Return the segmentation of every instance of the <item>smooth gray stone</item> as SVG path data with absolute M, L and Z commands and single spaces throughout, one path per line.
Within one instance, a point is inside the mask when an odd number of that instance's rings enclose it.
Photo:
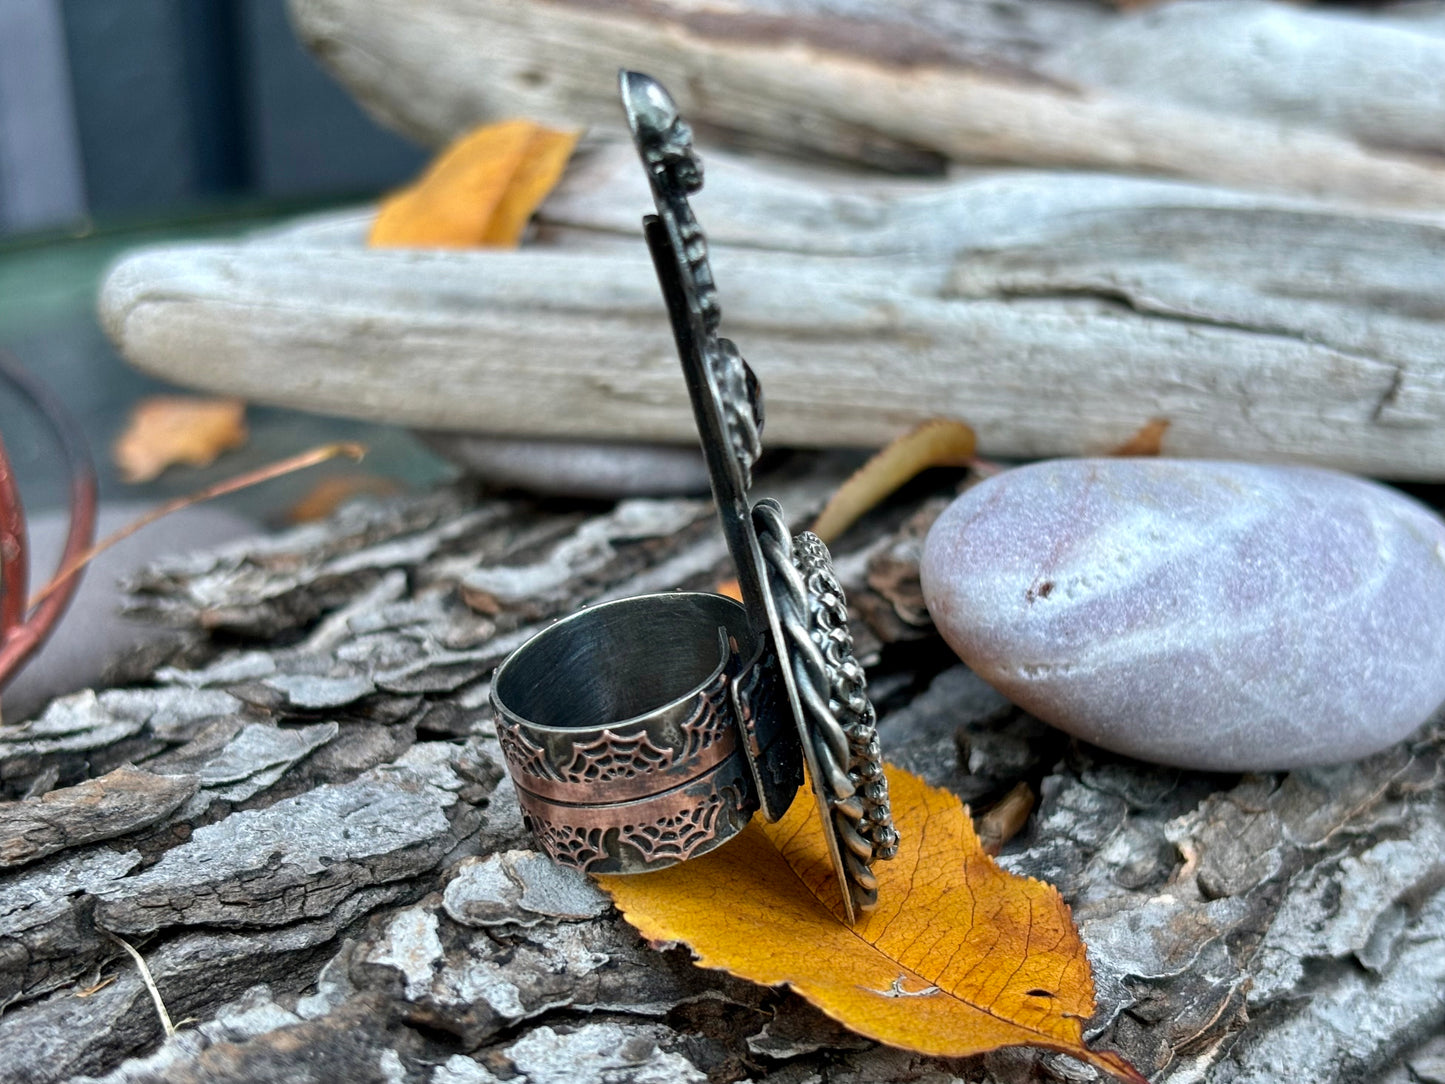
M 927 538 L 921 572 L 925 600 L 942 634 L 971 668 L 1015 703 L 1081 739 L 1127 755 L 1188 768 L 1237 771 L 1277 770 L 1357 759 L 1402 739 L 1433 714 L 1445 698 L 1445 522 L 1427 508 L 1387 487 L 1315 468 L 1156 460 L 1052 460 L 1000 474 L 967 491 L 939 517 Z
M 698 447 L 639 442 L 573 441 L 488 436 L 440 431 L 417 431 L 417 436 L 433 451 L 478 478 L 495 485 L 558 496 L 607 499 L 641 496 L 699 495 L 709 491 L 709 479 Z

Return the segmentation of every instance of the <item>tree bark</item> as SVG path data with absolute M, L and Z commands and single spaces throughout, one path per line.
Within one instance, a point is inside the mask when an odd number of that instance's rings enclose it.
M 850 1035 L 794 997 L 693 967 L 684 951 L 649 949 L 584 878 L 560 871 L 530 849 L 485 706 L 490 668 L 550 616 L 591 600 L 674 586 L 706 588 L 731 572 L 704 503 L 633 500 L 626 510 L 564 509 L 449 492 L 349 507 L 328 523 L 153 568 L 133 584 L 135 608 L 209 638 L 208 657 L 160 668 L 140 684 L 67 696 L 34 720 L 0 729 L 0 850 L 8 859 L 0 881 L 0 1062 L 7 1080 L 488 1082 L 611 1081 L 1027 1081 L 1083 1078 L 1068 1060 L 1024 1049 L 946 1063 L 887 1049 Z M 1361 763 L 1274 776 L 1216 776 L 1158 768 L 1081 746 L 1013 708 L 950 656 L 917 603 L 916 565 L 922 534 L 957 480 L 873 514 L 835 547 L 890 759 L 958 793 L 981 814 L 1022 783 L 1039 796 L 1038 810 L 999 861 L 1061 888 L 1091 950 L 1100 1006 L 1087 1031 L 1161 1081 L 1404 1080 L 1437 1071 L 1445 978 L 1445 778 L 1439 725 Z M 764 484 L 802 519 L 855 463 L 836 456 L 796 456 Z M 167 1040 L 141 974 L 114 938 L 136 946 L 179 1032 Z

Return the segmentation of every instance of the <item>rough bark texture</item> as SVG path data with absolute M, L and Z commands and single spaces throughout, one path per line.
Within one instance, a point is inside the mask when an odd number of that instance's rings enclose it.
M 137 608 L 209 636 L 209 657 L 158 670 L 147 683 L 56 700 L 39 718 L 0 731 L 0 843 L 0 1074 L 8 1081 L 336 1081 L 449 1084 L 705 1081 L 1079 1081 L 1089 1072 L 1058 1056 L 1011 1050 L 969 1061 L 933 1062 L 854 1038 L 792 996 L 694 968 L 684 951 L 647 948 L 589 884 L 530 851 L 485 708 L 489 669 L 546 618 L 588 600 L 671 586 L 706 587 L 729 570 L 705 506 L 662 500 L 568 510 L 446 492 L 348 508 L 329 523 L 156 568 L 135 584 Z M 1061 888 L 1090 947 L 1100 997 L 1090 1036 L 1123 1051 L 1157 1081 L 1439 1080 L 1445 1005 L 1445 737 L 1437 724 L 1364 763 L 1277 776 L 1215 776 L 1160 769 L 1080 746 L 1014 709 L 955 661 L 929 627 L 915 582 L 920 537 L 957 480 L 936 492 L 918 489 L 865 520 L 837 548 L 890 758 L 961 795 L 980 814 L 1022 782 L 1038 794 L 1038 809 L 1000 861 Z M 809 516 L 851 463 L 798 456 L 765 482 L 799 518 Z M 179 1031 L 167 1042 L 144 983 L 114 936 L 138 947 Z
M 768 166 L 730 155 L 709 155 L 709 182 L 697 201 L 721 290 L 725 332 L 741 344 L 767 389 L 770 442 L 798 446 L 882 445 L 916 422 L 943 414 L 970 421 L 986 454 L 1030 457 L 1097 453 L 1116 445 L 1152 416 L 1169 418 L 1168 454 L 1314 463 L 1388 477 L 1445 479 L 1445 363 L 1438 348 L 1445 326 L 1437 288 L 1445 278 L 1445 227 L 1438 216 L 1410 216 L 1176 183 L 1092 174 L 1013 172 L 909 183 Z M 691 421 L 639 222 L 651 199 L 631 146 L 591 147 L 541 210 L 538 243 L 516 252 L 365 249 L 366 214 L 329 217 L 239 243 L 161 247 L 128 255 L 108 276 L 99 304 L 106 329 L 125 357 L 148 372 L 221 394 L 422 426 L 571 439 L 694 441 Z

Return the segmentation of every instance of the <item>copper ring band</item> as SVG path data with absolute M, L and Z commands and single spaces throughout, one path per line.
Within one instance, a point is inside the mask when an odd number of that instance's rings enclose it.
M 710 851 L 740 831 L 752 815 L 746 766 L 735 755 L 681 787 L 635 801 L 604 806 L 582 806 L 553 803 L 519 787 L 518 796 L 524 817 L 541 846 L 554 860 L 591 872 L 629 873 L 660 869 Z
M 498 736 L 526 821 L 543 849 L 557 861 L 592 872 L 633 873 L 662 868 L 709 851 L 740 831 L 759 804 L 746 758 L 734 685 L 756 686 L 760 652 L 743 606 L 713 594 L 675 592 L 627 598 L 584 609 L 550 626 L 516 651 L 496 672 L 491 686 Z
M 576 761 L 580 763 L 590 755 L 634 752 L 648 761 L 655 759 L 657 770 L 643 770 L 634 775 L 614 778 L 607 782 L 607 798 L 614 802 L 632 801 L 658 795 L 659 772 L 672 768 L 674 759 L 674 750 L 652 747 L 644 731 L 640 736 L 624 736 L 608 728 L 592 742 L 577 746 Z M 578 778 L 575 769 L 555 779 L 552 773 L 540 774 L 534 769 L 523 773 L 517 784 L 519 790 L 559 805 L 589 806 L 597 804 L 598 792 L 597 782 L 588 779 L 569 781 Z M 737 752 L 737 740 L 734 732 L 729 729 L 720 733 L 690 758 L 685 750 L 676 767 L 689 773 L 674 784 L 679 787 L 700 777 Z M 513 750 L 521 752 L 527 763 L 535 754 L 520 729 L 510 727 L 504 742 Z

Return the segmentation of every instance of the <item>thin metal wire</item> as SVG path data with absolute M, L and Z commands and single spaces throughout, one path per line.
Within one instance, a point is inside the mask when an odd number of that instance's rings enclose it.
M 24 515 L 8 459 L 4 459 L 0 490 L 0 559 L 9 554 L 21 571 L 12 573 L 10 566 L 0 566 L 0 688 L 13 678 L 50 634 L 68 606 L 81 579 L 81 569 L 76 569 L 31 611 L 26 610 L 28 550 Z M 9 353 L 0 350 L 0 380 L 33 409 L 48 430 L 68 473 L 70 521 L 65 544 L 56 569 L 65 569 L 93 543 L 95 529 L 97 494 L 96 476 L 90 453 L 73 419 L 60 400 Z
M 28 547 L 24 511 L 14 472 L 2 439 L 0 439 L 0 639 L 23 622 L 28 588 Z

